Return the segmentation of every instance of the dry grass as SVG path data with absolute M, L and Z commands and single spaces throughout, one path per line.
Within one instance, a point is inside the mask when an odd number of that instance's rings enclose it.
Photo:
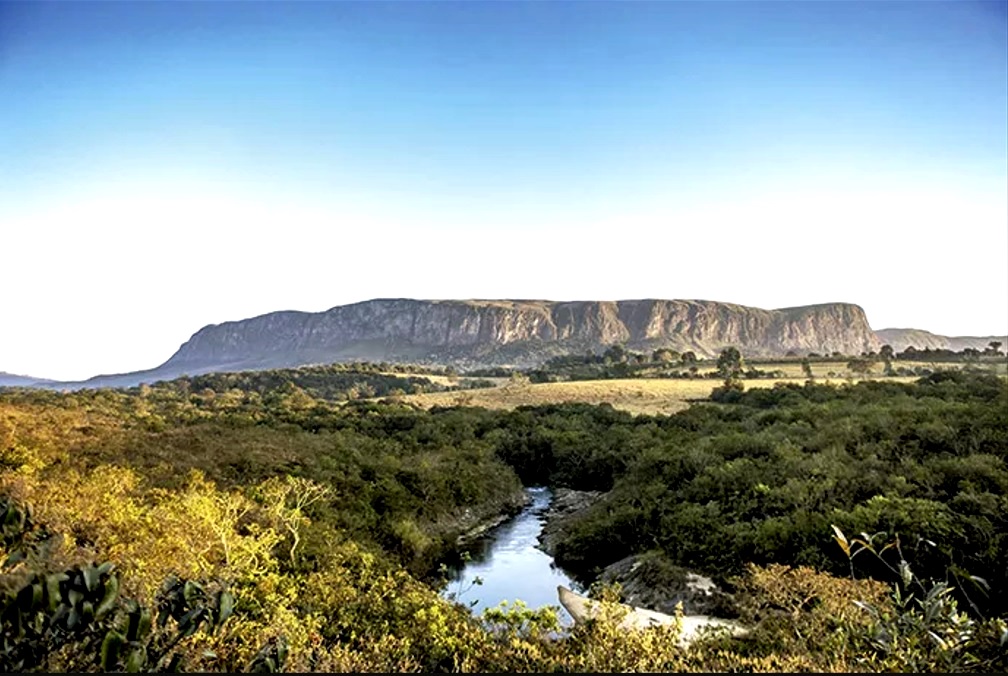
M 694 400 L 707 398 L 713 389 L 723 383 L 716 379 L 614 379 L 532 384 L 508 382 L 498 387 L 466 391 L 431 393 L 403 396 L 402 400 L 425 408 L 460 405 L 509 410 L 524 405 L 541 405 L 557 403 L 578 402 L 593 404 L 609 403 L 615 408 L 635 414 L 671 414 L 684 409 Z M 773 387 L 777 383 L 804 383 L 805 378 L 742 380 L 745 389 Z M 818 383 L 839 383 L 859 380 L 843 378 L 817 378 Z M 899 382 L 913 382 L 917 377 L 893 377 L 885 380 Z
M 580 381 L 535 384 L 515 382 L 505 378 L 489 378 L 498 385 L 492 388 L 462 391 L 407 395 L 401 399 L 423 407 L 467 405 L 496 409 L 513 409 L 519 406 L 574 402 L 594 404 L 609 403 L 614 407 L 635 414 L 671 414 L 686 408 L 692 400 L 706 399 L 714 388 L 722 384 L 719 379 L 676 379 L 646 378 Z M 742 380 L 745 388 L 772 387 L 779 382 L 803 383 L 806 379 L 798 359 L 778 362 L 756 362 L 753 366 L 764 371 L 780 370 L 787 376 L 779 379 Z M 817 362 L 810 364 L 817 383 L 833 383 L 856 382 L 862 378 L 852 377 L 846 366 L 848 359 Z M 933 369 L 951 366 L 929 362 L 894 362 L 894 366 L 922 366 Z M 444 376 L 423 376 L 446 385 L 454 384 L 455 380 Z M 882 366 L 879 362 L 868 375 L 869 380 L 882 377 Z M 713 362 L 698 364 L 701 375 L 714 370 Z M 918 376 L 884 378 L 894 382 L 914 382 Z M 1005 372 L 1001 364 L 994 367 L 999 372 Z
M 619 409 L 636 414 L 670 414 L 686 408 L 690 400 L 706 398 L 721 383 L 716 380 L 698 379 L 694 380 L 678 379 L 622 379 L 563 382 L 557 383 L 523 384 L 510 383 L 499 387 L 459 392 L 431 393 L 405 396 L 405 400 L 423 407 L 462 405 L 477 406 L 494 409 L 511 409 L 524 405 L 538 405 L 569 402 L 581 402 L 595 404 L 608 403 Z M 747 381 L 747 387 L 758 386 L 770 387 L 776 380 Z

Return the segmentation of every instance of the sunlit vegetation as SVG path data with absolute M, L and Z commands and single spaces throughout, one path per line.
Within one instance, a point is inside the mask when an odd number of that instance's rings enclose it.
M 565 355 L 552 358 L 535 368 L 517 370 L 501 368 L 473 370 L 471 376 L 522 377 L 533 383 L 545 383 L 621 379 L 668 379 L 725 378 L 729 373 L 741 379 L 831 378 L 902 377 L 925 376 L 939 370 L 967 368 L 1004 375 L 1008 364 L 998 342 L 994 342 L 984 351 L 968 348 L 960 352 L 927 349 L 917 350 L 911 346 L 899 354 L 886 344 L 878 350 L 852 355 L 789 352 L 785 357 L 770 358 L 745 355 L 737 347 L 727 346 L 715 357 L 703 358 L 691 351 L 679 352 L 665 347 L 646 353 L 629 349 L 620 344 L 614 344 L 601 351 Z
M 308 366 L 295 369 L 282 369 L 204 374 L 157 383 L 154 387 L 184 393 L 211 390 L 216 393 L 237 392 L 262 395 L 273 393 L 291 394 L 300 391 L 312 398 L 330 401 L 341 401 L 373 397 L 395 396 L 428 392 L 440 392 L 493 386 L 492 382 L 484 379 L 460 378 L 450 369 L 435 369 L 384 364 L 351 363 Z
M 452 406 L 471 406 L 491 409 L 512 410 L 518 407 L 568 403 L 607 404 L 634 414 L 671 414 L 687 408 L 693 400 L 705 399 L 721 382 L 710 379 L 623 379 L 531 383 L 526 379 L 516 378 L 499 387 L 457 392 L 426 393 L 406 396 L 403 401 L 425 408 Z M 746 385 L 770 387 L 777 381 L 746 381 Z
M 345 391 L 361 384 L 337 368 L 330 373 L 202 376 L 124 391 L 0 390 L 0 509 L 3 531 L 1 669 L 17 670 L 572 671 L 758 671 L 1005 670 L 1008 537 L 1008 390 L 1000 377 L 968 373 L 937 373 L 916 383 L 796 384 L 742 391 L 727 388 L 675 415 L 631 415 L 608 406 L 571 403 L 498 411 L 468 406 L 424 409 L 399 401 L 352 401 Z M 496 609 L 479 618 L 438 595 L 438 565 L 466 530 L 520 505 L 522 482 L 608 491 L 558 546 L 558 560 L 586 578 L 617 557 L 649 551 L 719 579 L 735 591 L 747 638 L 710 637 L 687 648 L 677 646 L 675 626 L 627 634 L 605 620 L 559 634 L 554 610 Z M 619 589 L 596 588 L 597 596 L 614 599 Z
M 538 434 L 557 438 L 537 460 L 527 455 L 532 443 L 514 440 L 512 464 L 522 471 L 551 472 L 539 480 L 567 482 L 612 492 L 587 515 L 557 551 L 558 562 L 587 574 L 630 553 L 657 548 L 678 563 L 722 574 L 740 571 L 746 562 L 801 564 L 843 575 L 846 565 L 839 551 L 829 546 L 830 523 L 852 532 L 897 531 L 922 572 L 932 577 L 958 576 L 966 589 L 965 571 L 982 577 L 995 589 L 976 592 L 972 600 L 987 613 L 1005 607 L 1008 575 L 1002 562 L 1008 559 L 1008 418 L 1008 400 L 1003 379 L 954 373 L 932 375 L 918 384 L 866 382 L 853 386 L 798 385 L 717 393 L 723 406 L 699 405 L 670 418 L 625 417 L 576 441 L 543 424 Z M 629 457 L 605 449 L 606 436 L 622 434 L 627 446 L 641 449 Z M 575 444 L 591 452 L 572 451 Z

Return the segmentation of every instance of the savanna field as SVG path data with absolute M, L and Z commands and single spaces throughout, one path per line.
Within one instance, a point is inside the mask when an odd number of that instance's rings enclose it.
M 202 376 L 120 390 L 0 390 L 0 494 L 3 523 L 2 669 L 6 671 L 817 671 L 1005 671 L 1008 661 L 1008 385 L 1002 375 L 971 368 L 864 381 L 788 372 L 757 380 L 615 378 L 561 382 L 491 379 L 469 389 L 438 392 L 461 382 L 453 376 L 385 372 L 378 368 L 336 367 Z M 605 492 L 557 545 L 556 562 L 586 580 L 624 556 L 647 553 L 712 577 L 735 595 L 746 637 L 715 636 L 677 647 L 675 626 L 625 633 L 607 618 L 558 633 L 557 610 L 505 606 L 478 617 L 441 596 L 441 563 L 454 552 L 459 534 L 521 505 L 523 484 Z M 595 585 L 593 595 L 615 601 L 619 587 Z

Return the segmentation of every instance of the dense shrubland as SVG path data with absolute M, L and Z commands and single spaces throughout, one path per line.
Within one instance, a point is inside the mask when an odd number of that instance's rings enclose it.
M 185 668 L 203 670 L 283 669 L 336 671 L 903 670 L 1005 669 L 1004 614 L 1008 552 L 1008 394 L 1003 378 L 944 372 L 911 384 L 805 385 L 744 392 L 728 389 L 676 416 L 631 416 L 608 407 L 571 404 L 499 412 L 470 408 L 421 410 L 393 401 L 338 404 L 337 386 L 220 378 L 194 384 L 194 379 L 127 391 L 0 391 L 0 480 L 4 537 L 2 669 L 64 670 Z M 743 621 L 757 628 L 745 639 L 716 638 L 683 650 L 675 646 L 674 627 L 624 636 L 609 622 L 581 626 L 557 640 L 555 614 L 518 607 L 489 613 L 481 620 L 436 594 L 437 564 L 464 530 L 519 503 L 521 481 L 609 491 L 559 544 L 557 559 L 586 578 L 618 557 L 648 551 L 728 582 L 737 593 Z
M 699 405 L 670 418 L 634 418 L 614 411 L 595 414 L 594 427 L 571 428 L 570 420 L 547 408 L 536 412 L 541 421 L 524 425 L 505 445 L 510 463 L 528 472 L 547 468 L 550 475 L 535 478 L 583 488 L 614 489 L 605 501 L 597 504 L 556 552 L 559 563 L 587 574 L 632 552 L 659 548 L 675 562 L 715 574 L 737 574 L 746 562 L 800 564 L 842 575 L 848 567 L 839 550 L 830 546 L 830 523 L 850 532 L 898 532 L 923 574 L 942 578 L 947 572 L 969 589 L 967 572 L 985 578 L 994 587 L 989 596 L 978 592 L 972 601 L 988 610 L 1005 608 L 1008 596 L 1008 484 L 1008 402 L 1003 379 L 956 373 L 935 374 L 917 384 L 868 382 L 853 386 L 794 385 L 744 392 L 722 391 L 730 406 Z

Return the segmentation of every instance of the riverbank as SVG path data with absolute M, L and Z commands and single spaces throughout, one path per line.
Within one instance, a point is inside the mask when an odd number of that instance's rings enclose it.
M 448 583 L 442 593 L 447 597 L 469 606 L 475 615 L 504 601 L 512 602 L 520 600 L 530 608 L 558 605 L 557 586 L 581 588 L 579 584 L 554 564 L 551 557 L 537 547 L 543 524 L 543 518 L 554 498 L 550 488 L 540 486 L 525 488 L 526 505 L 518 514 L 496 527 L 484 530 L 481 535 L 466 540 L 460 549 L 466 556 L 446 563 L 450 572 Z M 561 624 L 570 624 L 571 620 L 561 614 Z
M 456 538 L 456 545 L 461 547 L 483 536 L 495 528 L 500 526 L 516 516 L 532 502 L 532 497 L 524 490 L 512 500 L 503 505 L 503 510 L 489 516 L 485 512 L 475 513 L 468 507 L 463 513 L 459 524 L 462 531 Z
M 632 606 L 670 615 L 675 613 L 677 604 L 681 603 L 684 614 L 729 618 L 738 618 L 738 610 L 733 596 L 722 589 L 710 578 L 675 565 L 660 551 L 649 551 L 626 557 L 603 568 L 596 578 L 588 579 L 578 578 L 586 589 L 595 581 L 620 584 L 623 602 Z M 586 512 L 605 498 L 605 494 L 597 491 L 581 491 L 557 487 L 552 503 L 543 515 L 544 523 L 537 547 L 551 557 L 555 557 L 558 544 L 569 534 L 571 529 Z
M 555 557 L 557 544 L 567 535 L 570 526 L 588 509 L 603 497 L 604 493 L 597 491 L 581 491 L 560 487 L 553 490 L 553 500 L 543 514 L 544 525 L 538 539 L 537 547 L 551 557 Z

